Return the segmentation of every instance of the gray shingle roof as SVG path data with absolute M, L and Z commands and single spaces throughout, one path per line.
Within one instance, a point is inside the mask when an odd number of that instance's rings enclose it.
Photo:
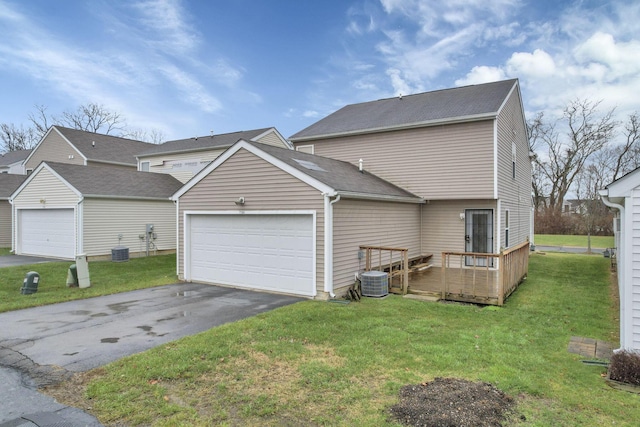
M 22 183 L 27 177 L 27 175 L 8 174 L 4 173 L 0 175 L 0 200 L 6 200 Z
M 249 141 L 272 128 L 263 128 L 246 131 L 241 131 L 230 133 L 205 136 L 176 140 L 168 141 L 162 144 L 153 146 L 142 152 L 138 153 L 138 157 L 150 156 L 160 154 L 197 151 L 202 149 L 221 148 L 227 148 L 234 144 L 241 139 Z
M 348 134 L 406 127 L 472 117 L 496 115 L 513 86 L 517 83 L 517 79 L 441 90 L 348 105 L 333 113 L 290 137 L 293 142 L 335 135 Z
M 64 127 L 55 125 L 55 128 L 66 138 L 90 161 L 137 165 L 136 155 L 156 145 L 154 144 L 124 138 L 79 130 Z
M 28 157 L 32 150 L 18 150 L 14 151 L 10 151 L 5 153 L 0 156 L 0 166 L 9 166 L 15 163 L 22 161 Z
M 366 171 L 360 172 L 357 166 L 350 163 L 329 158 L 277 147 L 261 144 L 252 143 L 257 148 L 327 185 L 338 192 L 372 196 L 379 196 L 414 199 L 417 203 L 423 199 L 381 178 Z
M 105 166 L 90 166 L 76 165 L 52 162 L 44 162 L 72 186 L 85 196 L 96 196 L 120 198 L 148 198 L 167 199 L 181 187 L 182 183 L 170 175 L 166 174 L 132 171 L 125 168 L 116 168 Z

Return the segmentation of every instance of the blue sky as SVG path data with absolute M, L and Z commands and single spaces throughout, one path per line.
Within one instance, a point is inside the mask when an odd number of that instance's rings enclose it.
M 605 107 L 616 106 L 619 118 L 640 108 L 640 2 L 625 1 L 415 0 L 127 0 L 0 0 L 0 123 L 28 124 L 27 118 L 36 105 L 44 105 L 52 115 L 77 108 L 80 104 L 97 103 L 123 114 L 130 129 L 157 129 L 170 139 L 275 126 L 286 138 L 346 104 L 451 87 L 516 77 L 520 79 L 527 116 L 543 110 L 549 116 L 557 114 L 568 101 L 577 97 L 603 101 Z

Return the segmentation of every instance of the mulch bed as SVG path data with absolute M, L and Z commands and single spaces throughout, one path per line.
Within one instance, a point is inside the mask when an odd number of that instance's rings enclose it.
M 448 378 L 436 378 L 432 382 L 415 385 L 407 385 L 401 388 L 399 392 L 400 402 L 391 408 L 392 417 L 399 422 L 407 426 L 434 427 L 501 426 L 514 407 L 513 399 L 489 383 L 467 381 L 462 379 Z

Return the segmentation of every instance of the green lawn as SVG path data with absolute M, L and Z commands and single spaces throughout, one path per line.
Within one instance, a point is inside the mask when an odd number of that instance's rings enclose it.
M 543 246 L 564 246 L 583 247 L 587 247 L 587 236 L 577 235 L 558 235 L 536 234 L 535 237 L 535 244 Z M 614 247 L 614 236 L 591 236 L 591 244 L 592 248 L 609 248 Z
M 66 301 L 86 298 L 167 284 L 176 282 L 175 254 L 141 258 L 134 258 L 127 262 L 115 263 L 108 261 L 95 261 L 89 262 L 89 269 L 91 284 L 90 288 L 70 288 L 66 286 L 67 271 L 72 262 L 57 262 L 0 268 L 0 312 Z M 37 292 L 30 295 L 22 295 L 20 291 L 25 275 L 28 271 L 36 271 L 41 276 Z
M 301 425 L 369 426 L 396 425 L 388 419 L 388 407 L 396 402 L 400 386 L 428 381 L 436 377 L 453 377 L 490 382 L 517 400 L 517 412 L 506 425 L 543 426 L 569 426 L 637 425 L 640 415 L 640 395 L 612 390 L 602 379 L 603 367 L 584 365 L 581 357 L 567 352 L 570 336 L 581 336 L 617 342 L 616 309 L 610 299 L 609 261 L 601 257 L 553 253 L 531 255 L 529 278 L 501 308 L 458 304 L 428 303 L 392 296 L 382 299 L 365 298 L 359 303 L 341 304 L 313 301 L 302 302 L 204 332 L 119 361 L 76 378 L 85 382 L 85 395 L 73 393 L 81 401 L 70 402 L 90 409 L 106 425 L 202 426 L 219 425 L 258 425 L 262 426 Z
M 0 248 L 0 256 L 7 255 L 11 254 L 10 253 L 11 248 Z

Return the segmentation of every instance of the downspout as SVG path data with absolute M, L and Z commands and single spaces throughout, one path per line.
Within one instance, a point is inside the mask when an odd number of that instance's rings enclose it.
M 13 199 L 9 198 L 11 199 L 8 200 L 11 206 L 11 248 L 10 253 L 11 253 L 15 254 L 16 250 L 16 242 L 17 238 L 16 225 L 16 210 L 15 208 Z
M 76 211 L 76 216 L 77 244 L 77 250 L 78 250 L 77 254 L 84 254 L 83 241 L 84 229 L 83 210 L 83 206 L 84 196 L 81 196 L 77 204 Z
M 618 281 L 620 305 L 620 348 L 614 351 L 616 352 L 624 349 L 627 342 L 627 327 L 625 318 L 628 311 L 625 306 L 627 305 L 627 298 L 624 298 L 625 283 L 626 277 L 626 272 L 624 256 L 619 255 L 624 255 L 625 243 L 623 240 L 626 240 L 625 235 L 625 206 L 611 201 L 608 199 L 608 189 L 604 189 L 599 192 L 602 200 L 605 205 L 611 208 L 619 210 L 620 216 L 619 244 L 617 266 Z
M 337 203 L 341 197 L 339 194 L 333 201 L 329 194 L 324 194 L 324 291 L 329 294 L 331 298 L 335 298 L 335 295 L 333 285 L 333 204 Z
M 180 253 L 179 246 L 180 242 L 179 225 L 179 199 L 173 201 L 176 208 L 176 274 L 179 279 L 180 267 Z

